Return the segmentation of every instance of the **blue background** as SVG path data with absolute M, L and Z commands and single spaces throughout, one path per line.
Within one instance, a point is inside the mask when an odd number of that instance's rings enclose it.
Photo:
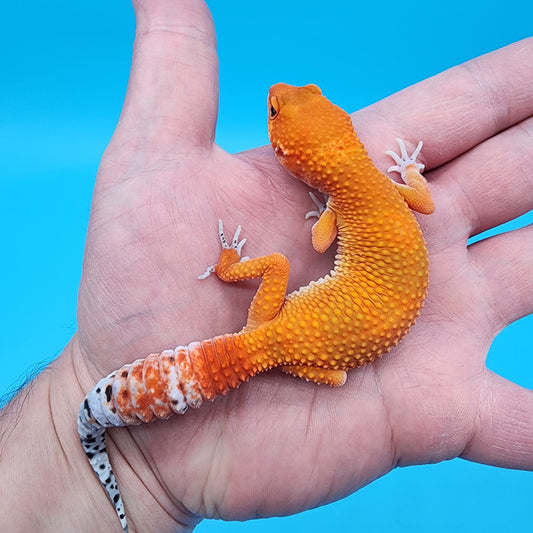
M 52 1 L 3 2 L 0 41 L 0 158 L 0 223 L 2 239 L 1 283 L 0 396 L 26 375 L 31 368 L 58 355 L 76 329 L 76 301 L 92 188 L 99 160 L 117 122 L 127 83 L 134 32 L 134 15 L 126 0 Z M 267 143 L 264 95 L 272 82 L 317 83 L 331 99 L 350 112 L 447 68 L 530 35 L 532 31 L 533 9 L 532 0 L 419 2 L 294 1 L 211 1 L 210 5 L 217 29 L 220 60 L 221 95 L 217 142 L 231 152 Z M 237 523 L 203 522 L 198 532 L 299 531 L 431 532 L 450 531 L 469 532 L 532 531 L 532 473 L 503 470 L 456 460 L 443 464 L 398 469 L 343 501 L 293 517 Z M 504 330 L 496 339 L 487 360 L 490 368 L 512 380 L 533 389 L 532 315 Z M 533 222 L 531 213 L 509 226 Z

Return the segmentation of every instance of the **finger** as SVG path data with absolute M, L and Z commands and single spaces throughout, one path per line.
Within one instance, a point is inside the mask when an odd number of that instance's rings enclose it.
M 533 469 L 533 392 L 517 385 L 495 374 L 489 372 L 479 399 L 479 410 L 475 428 L 472 436 L 467 446 L 461 456 L 466 459 L 482 463 L 509 468 L 526 469 Z
M 533 312 L 533 278 L 532 274 L 533 256 L 533 224 L 526 227 L 486 239 L 469 246 L 469 252 L 472 265 L 477 272 L 481 273 L 484 279 L 487 293 L 492 303 L 493 317 L 496 330 L 500 330 L 512 322 Z
M 441 211 L 446 214 L 457 228 L 461 228 L 461 239 L 474 236 L 486 230 L 515 219 L 533 209 L 533 149 L 531 141 L 533 134 L 533 118 L 530 118 L 476 146 L 467 153 L 430 173 L 428 177 L 432 184 Z
M 420 140 L 425 141 L 421 161 L 427 168 L 434 168 L 454 158 L 502 130 L 525 119 L 533 113 L 533 87 L 530 81 L 533 75 L 533 63 L 529 59 L 533 53 L 533 38 L 529 38 L 460 65 L 419 83 L 356 113 L 353 118 L 363 141 L 382 169 L 390 164 L 383 154 L 384 146 L 391 148 L 397 136 L 415 143 Z
M 154 151 L 159 154 L 174 150 L 178 141 L 185 152 L 189 148 L 208 146 L 213 142 L 218 103 L 218 69 L 215 32 L 208 8 L 202 0 L 134 0 L 137 26 L 130 77 L 124 106 L 116 134 L 123 143 L 122 135 L 135 137 L 128 142 L 142 144 L 146 152 Z

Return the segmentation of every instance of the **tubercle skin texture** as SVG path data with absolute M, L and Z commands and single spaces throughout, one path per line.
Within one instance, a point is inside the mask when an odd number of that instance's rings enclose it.
M 273 348 L 271 353 L 281 353 L 282 364 L 313 366 L 326 369 L 345 370 L 368 363 L 389 350 L 412 326 L 424 301 L 428 283 L 428 260 L 426 248 L 419 225 L 395 184 L 376 168 L 355 133 L 349 115 L 323 97 L 317 87 L 293 88 L 280 83 L 270 90 L 271 116 L 278 111 L 269 121 L 269 134 L 276 155 L 291 174 L 328 195 L 328 210 L 336 215 L 338 250 L 335 267 L 330 276 L 288 296 L 275 325 L 269 325 L 266 329 L 275 328 L 275 345 L 282 349 Z
M 197 407 L 204 401 L 225 393 L 257 373 L 276 367 L 300 378 L 336 386 L 344 384 L 347 370 L 369 363 L 391 349 L 408 331 L 416 320 L 426 295 L 428 283 L 428 257 L 421 231 L 409 205 L 426 213 L 432 212 L 433 206 L 425 180 L 418 171 L 420 165 L 407 161 L 405 185 L 396 184 L 376 168 L 355 133 L 349 115 L 324 97 L 317 86 L 294 87 L 279 83 L 270 89 L 268 103 L 270 140 L 277 158 L 292 175 L 328 195 L 327 209 L 321 211 L 312 231 L 312 242 L 317 251 L 324 252 L 337 236 L 338 250 L 334 267 L 330 274 L 286 296 L 289 262 L 281 253 L 242 261 L 236 240 L 229 246 L 221 229 L 222 250 L 218 263 L 211 269 L 225 282 L 262 278 L 261 284 L 249 308 L 247 324 L 239 333 L 224 335 L 151 355 L 119 369 L 100 381 L 87 396 L 80 409 L 78 429 L 85 452 L 114 505 L 124 530 L 128 530 L 122 502 L 105 447 L 105 427 L 133 425 L 184 412 L 188 406 Z

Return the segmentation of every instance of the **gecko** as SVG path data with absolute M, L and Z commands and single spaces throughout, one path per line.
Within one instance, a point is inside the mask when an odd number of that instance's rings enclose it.
M 268 129 L 270 141 L 278 160 L 291 175 L 324 194 L 324 203 L 311 193 L 318 210 L 307 213 L 306 218 L 317 217 L 311 231 L 311 242 L 316 252 L 323 253 L 337 240 L 337 254 L 332 272 L 287 296 L 289 261 L 280 252 L 257 258 L 241 257 L 245 239 L 240 240 L 240 225 L 231 240 L 227 238 L 219 219 L 219 236 L 222 248 L 218 262 L 198 278 L 204 279 L 214 272 L 225 283 L 260 278 L 261 282 L 249 308 L 246 325 L 238 333 L 222 335 L 155 353 L 124 366 L 100 380 L 82 401 L 78 418 L 78 431 L 84 451 L 114 507 L 124 531 L 129 531 L 123 503 L 106 448 L 105 428 L 135 425 L 180 414 L 232 389 L 256 374 L 277 367 L 289 374 L 319 384 L 342 386 L 347 378 L 347 370 L 370 363 L 391 350 L 415 323 L 427 294 L 429 275 L 429 260 L 421 229 L 412 211 L 431 215 L 434 207 L 422 164 L 417 162 L 422 141 L 410 156 L 404 142 L 397 138 L 401 154 L 388 151 L 395 163 L 387 171 L 400 173 L 403 182 L 393 181 L 376 167 L 356 133 L 349 115 L 326 98 L 315 84 L 298 87 L 280 83 L 271 87 L 268 96 Z

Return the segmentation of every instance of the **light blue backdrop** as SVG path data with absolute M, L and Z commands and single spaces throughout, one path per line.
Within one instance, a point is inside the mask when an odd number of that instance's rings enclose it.
M 127 81 L 134 30 L 132 6 L 126 0 L 81 2 L 27 0 L 23 3 L 3 2 L 0 38 L 0 180 L 2 259 L 0 263 L 1 318 L 0 353 L 1 360 L 0 395 L 34 366 L 57 355 L 76 330 L 76 297 L 93 182 L 100 157 L 118 119 Z M 264 96 L 271 82 L 318 83 L 329 97 L 350 112 L 442 70 L 532 34 L 533 6 L 532 0 L 419 2 L 380 2 L 289 0 L 278 1 L 210 0 L 217 30 L 220 56 L 221 95 L 217 142 L 231 152 L 267 143 Z M 203 522 L 198 532 L 293 532 L 352 531 L 404 533 L 453 531 L 468 532 L 532 531 L 532 473 L 497 469 L 456 460 L 447 463 L 397 470 L 343 501 L 293 517 L 240 523 Z M 487 361 L 492 370 L 533 389 L 533 351 L 531 345 L 532 316 L 506 329 L 496 340 Z M 531 214 L 521 219 L 521 224 L 533 221 Z

